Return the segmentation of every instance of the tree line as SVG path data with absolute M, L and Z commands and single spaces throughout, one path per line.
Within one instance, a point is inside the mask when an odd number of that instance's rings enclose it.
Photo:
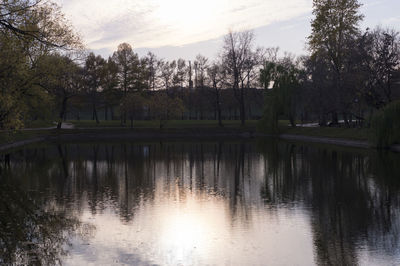
M 107 60 L 93 53 L 88 54 L 82 65 L 80 73 L 82 82 L 82 86 L 79 94 L 72 102 L 70 108 L 70 118 L 79 119 L 83 109 L 87 114 L 89 102 L 91 118 L 100 124 L 98 109 L 102 110 L 103 120 L 120 119 L 122 125 L 133 124 L 133 120 L 142 119 L 151 119 L 166 120 L 174 118 L 185 119 L 217 119 L 222 127 L 222 119 L 235 119 L 240 118 L 244 125 L 245 119 L 261 117 L 263 102 L 263 92 L 256 89 L 259 83 L 257 74 L 261 65 L 262 51 L 256 49 L 237 47 L 231 48 L 241 59 L 230 58 L 230 54 L 223 55 L 220 60 L 211 60 L 199 54 L 193 62 L 181 59 L 169 61 L 159 58 L 154 54 L 150 52 L 145 56 L 139 57 L 128 43 L 122 43 L 112 55 Z M 235 38 L 239 36 L 247 36 L 249 43 L 253 38 L 253 33 L 245 32 L 239 34 L 231 32 L 228 36 Z M 237 39 L 233 42 L 243 42 Z M 236 51 L 240 49 L 242 54 Z M 77 89 L 75 85 L 72 89 Z
M 392 29 L 379 28 L 362 31 L 358 25 L 364 17 L 359 13 L 360 3 L 356 0 L 313 0 L 312 34 L 308 37 L 309 55 L 297 57 L 286 53 L 280 57 L 278 48 L 256 48 L 252 31 L 230 32 L 224 37 L 222 46 L 216 59 L 211 60 L 199 54 L 193 62 L 182 59 L 167 61 L 150 52 L 141 58 L 128 43 L 121 43 L 112 55 L 107 58 L 85 51 L 81 41 L 56 4 L 48 1 L 34 0 L 14 0 L 0 3 L 0 129 L 17 129 L 34 120 L 57 120 L 59 128 L 64 119 L 92 119 L 99 123 L 103 120 L 119 119 L 122 125 L 134 125 L 134 121 L 140 119 L 158 119 L 162 128 L 164 120 L 173 119 L 216 119 L 222 127 L 224 119 L 239 119 L 244 126 L 246 119 L 259 119 L 262 115 L 261 126 L 276 132 L 279 119 L 288 119 L 294 127 L 298 122 L 318 122 L 320 126 L 337 125 L 342 120 L 345 125 L 370 125 L 373 113 L 399 98 L 400 76 L 400 44 L 398 32 Z

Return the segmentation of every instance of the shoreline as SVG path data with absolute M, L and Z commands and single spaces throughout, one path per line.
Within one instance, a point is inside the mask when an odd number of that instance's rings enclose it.
M 0 147 L 0 152 L 2 152 L 16 148 L 18 148 L 22 147 L 26 145 L 37 143 L 44 142 L 48 140 L 48 137 L 44 136 L 45 137 L 37 137 L 29 139 L 17 141 L 11 143 L 5 144 L 1 144 Z
M 99 131 L 99 129 L 82 129 L 78 128 L 73 130 L 65 130 L 56 134 L 48 134 L 44 136 L 35 137 L 4 144 L 0 144 L 0 152 L 22 147 L 26 145 L 43 142 L 66 141 L 89 141 L 110 140 L 123 139 L 127 140 L 132 139 L 140 140 L 157 139 L 195 139 L 228 138 L 236 138 L 249 139 L 261 137 L 273 137 L 284 140 L 308 143 L 316 143 L 367 149 L 375 149 L 365 140 L 354 140 L 341 138 L 323 137 L 294 134 L 282 134 L 275 136 L 267 134 L 257 133 L 255 129 L 243 128 L 202 128 L 198 129 L 188 128 L 158 130 L 160 129 L 117 129 L 109 128 L 105 131 Z M 396 152 L 400 152 L 400 144 L 392 146 L 389 150 Z
M 309 136 L 304 135 L 286 134 L 280 134 L 279 137 L 280 139 L 289 140 L 299 141 L 303 142 L 314 143 L 329 144 L 339 146 L 343 146 L 368 149 L 369 148 L 373 149 L 373 147 L 367 142 L 369 141 L 354 140 L 338 138 L 323 137 Z

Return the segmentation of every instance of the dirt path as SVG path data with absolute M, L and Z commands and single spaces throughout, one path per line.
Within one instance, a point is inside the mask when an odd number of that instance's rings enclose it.
M 49 130 L 58 128 L 56 126 L 52 126 L 52 127 L 35 128 L 25 128 L 20 130 L 25 131 L 43 130 Z M 76 127 L 71 123 L 69 123 L 63 122 L 61 128 L 64 129 L 73 129 Z

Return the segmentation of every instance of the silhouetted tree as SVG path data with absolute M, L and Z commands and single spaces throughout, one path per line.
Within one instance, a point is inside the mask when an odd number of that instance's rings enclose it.
M 358 13 L 361 5 L 358 0 L 313 0 L 313 15 L 315 16 L 311 23 L 312 32 L 309 38 L 309 48 L 311 52 L 311 57 L 316 57 L 321 56 L 328 68 L 328 74 L 327 78 L 332 80 L 332 88 L 328 91 L 332 95 L 331 100 L 333 103 L 332 109 L 328 111 L 332 114 L 332 124 L 338 124 L 338 111 L 345 112 L 349 101 L 352 101 L 351 97 L 346 97 L 344 74 L 351 63 L 348 60 L 354 44 L 353 40 L 359 35 L 358 23 L 362 20 L 363 16 Z
M 227 73 L 230 77 L 230 83 L 235 93 L 235 97 L 236 97 L 239 103 L 240 117 L 242 127 L 245 125 L 245 91 L 244 82 L 246 74 L 246 67 L 251 64 L 253 57 L 253 52 L 252 47 L 254 39 L 254 34 L 250 31 L 245 31 L 243 32 L 230 32 L 225 36 L 224 41 L 222 55 L 221 54 L 223 65 L 226 69 Z M 241 80 L 243 81 L 241 84 Z

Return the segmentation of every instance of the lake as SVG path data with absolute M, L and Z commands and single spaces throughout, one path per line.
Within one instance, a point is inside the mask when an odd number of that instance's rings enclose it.
M 0 264 L 126 265 L 400 265 L 400 154 L 329 146 L 293 143 L 268 139 L 253 140 L 175 141 L 145 142 L 123 141 L 119 142 L 57 143 L 28 146 L 7 155 L 1 154 L 0 179 Z

